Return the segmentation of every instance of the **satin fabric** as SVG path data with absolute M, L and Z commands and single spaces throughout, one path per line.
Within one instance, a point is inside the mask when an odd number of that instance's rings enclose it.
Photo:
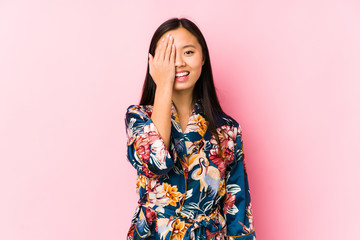
M 208 128 L 209 124 L 204 117 L 201 102 L 196 102 L 184 133 L 181 127 L 174 103 L 172 101 L 171 114 L 171 140 L 170 149 L 167 148 L 151 118 L 153 105 L 132 105 L 127 108 L 125 119 L 127 138 L 127 158 L 137 171 L 136 191 L 139 195 L 139 201 L 128 232 L 127 239 L 151 239 L 170 240 L 241 239 L 252 240 L 256 237 L 254 227 L 250 193 L 244 157 L 241 127 L 236 120 L 224 113 L 216 117 L 217 131 L 219 135 L 219 143 Z

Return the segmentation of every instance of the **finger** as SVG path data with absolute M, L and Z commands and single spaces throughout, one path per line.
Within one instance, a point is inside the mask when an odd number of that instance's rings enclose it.
M 148 57 L 148 61 L 149 65 L 151 65 L 153 60 L 153 57 L 149 52 Z
M 161 40 L 160 38 L 155 48 L 154 53 L 153 59 L 158 60 L 159 58 L 159 52 L 161 51 L 161 47 L 162 47 L 165 40 L 165 38 L 164 36 Z
M 175 47 L 174 42 L 171 42 L 169 46 L 170 51 L 169 52 L 169 59 L 168 57 L 170 64 L 172 64 L 174 63 Z
M 165 39 L 160 52 L 159 53 L 159 59 L 163 61 L 164 61 L 165 57 L 165 52 L 168 45 L 169 39 L 169 34 L 168 34 Z
M 171 46 L 170 61 L 171 64 L 174 64 L 175 62 L 176 49 L 174 43 L 172 43 Z
M 163 42 L 164 41 L 160 40 L 155 49 L 154 54 L 154 59 L 157 60 L 159 59 L 159 53 L 161 48 L 163 44 L 162 45 Z
M 152 64 L 153 58 L 151 54 L 149 52 L 148 56 L 148 60 L 149 72 L 151 76 Z
M 169 38 L 167 49 L 166 47 L 165 61 L 170 61 L 170 55 L 172 50 L 173 38 L 171 35 Z

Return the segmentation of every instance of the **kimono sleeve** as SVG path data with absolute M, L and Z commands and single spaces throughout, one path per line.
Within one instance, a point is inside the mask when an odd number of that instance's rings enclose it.
M 170 170 L 171 170 L 175 162 L 172 158 L 168 150 L 155 125 L 150 117 L 136 105 L 130 105 L 126 112 L 125 121 L 127 140 L 127 157 L 130 162 L 138 172 L 147 176 L 148 177 L 159 177 L 165 174 Z
M 254 227 L 252 209 L 248 180 L 244 158 L 242 135 L 241 126 L 238 125 L 234 127 L 234 133 L 236 137 L 236 140 L 234 148 L 234 161 L 229 166 L 229 170 L 227 171 L 225 187 L 226 191 L 226 195 L 223 204 L 223 212 L 225 216 L 227 228 L 227 239 L 231 240 L 235 239 L 252 240 L 256 238 Z

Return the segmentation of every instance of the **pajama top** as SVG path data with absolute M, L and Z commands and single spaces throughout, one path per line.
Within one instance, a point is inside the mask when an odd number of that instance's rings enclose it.
M 216 121 L 220 144 L 218 144 L 214 135 L 208 129 L 208 123 L 204 117 L 200 102 L 195 103 L 185 131 L 182 131 L 174 103 L 172 101 L 171 112 L 171 132 L 170 149 L 166 148 L 165 144 L 151 118 L 153 105 L 131 105 L 127 108 L 125 120 L 127 139 L 127 158 L 137 171 L 136 191 L 139 195 L 139 200 L 127 236 L 127 240 L 136 240 L 140 239 L 153 240 L 204 240 L 208 239 L 217 240 L 255 240 L 255 234 L 250 193 L 244 158 L 242 135 L 241 127 L 237 121 L 225 114 L 217 117 Z M 223 155 L 220 154 L 219 147 L 223 150 Z

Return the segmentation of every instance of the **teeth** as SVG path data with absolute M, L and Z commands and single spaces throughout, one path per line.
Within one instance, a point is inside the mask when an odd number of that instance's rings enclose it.
M 181 77 L 189 74 L 189 72 L 184 72 L 176 74 L 176 77 Z

